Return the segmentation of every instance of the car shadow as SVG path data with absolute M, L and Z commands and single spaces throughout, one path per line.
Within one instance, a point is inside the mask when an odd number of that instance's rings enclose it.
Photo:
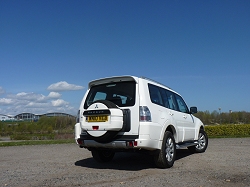
M 180 149 L 176 150 L 177 152 L 176 157 L 176 161 L 182 159 L 191 155 L 193 154 L 187 149 Z
M 151 155 L 139 153 L 127 153 L 119 152 L 115 154 L 115 156 L 112 161 L 103 163 L 100 163 L 94 160 L 92 157 L 83 159 L 75 162 L 75 166 L 98 169 L 107 169 L 120 170 L 137 171 L 152 168 L 156 168 L 156 167 L 153 161 L 153 156 Z M 181 150 L 177 150 L 176 158 L 176 162 L 177 161 L 186 157 L 190 156 L 191 154 L 188 150 L 182 149 Z

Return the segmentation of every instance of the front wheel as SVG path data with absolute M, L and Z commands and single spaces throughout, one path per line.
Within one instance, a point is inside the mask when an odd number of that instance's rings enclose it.
M 173 166 L 175 160 L 176 154 L 176 146 L 174 138 L 171 132 L 167 131 L 168 132 L 165 132 L 163 140 L 162 145 L 160 152 L 156 155 L 155 154 L 154 160 L 157 167 L 162 168 L 169 168 Z
M 208 137 L 205 131 L 201 129 L 199 132 L 198 138 L 197 142 L 198 140 L 198 144 L 194 146 L 188 147 L 189 151 L 192 153 L 200 153 L 205 152 L 206 148 L 207 150 L 208 142 Z
M 102 150 L 94 149 L 92 150 L 91 151 L 92 155 L 95 160 L 99 162 L 108 162 L 112 160 L 115 154 L 115 152 L 110 150 Z

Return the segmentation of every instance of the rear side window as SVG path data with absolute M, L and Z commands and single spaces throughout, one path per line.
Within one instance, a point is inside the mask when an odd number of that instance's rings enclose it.
M 150 84 L 148 84 L 149 91 L 150 95 L 151 102 L 165 107 L 170 109 L 187 113 L 188 111 L 187 107 L 186 106 L 184 101 L 183 100 L 181 101 L 182 98 L 174 93 L 170 91 L 160 87 Z M 176 101 L 176 96 L 179 99 L 177 100 Z
M 86 109 L 94 102 L 98 100 L 108 100 L 114 103 L 120 107 L 127 106 L 133 106 L 135 103 L 135 85 L 136 83 L 132 81 L 129 81 L 125 82 L 116 82 L 109 84 L 98 85 L 96 86 L 91 87 L 84 104 L 84 109 Z
M 150 97 L 152 103 L 159 104 L 157 105 L 162 105 L 163 107 L 163 101 L 160 91 L 159 87 L 156 86 L 151 84 L 148 84 Z

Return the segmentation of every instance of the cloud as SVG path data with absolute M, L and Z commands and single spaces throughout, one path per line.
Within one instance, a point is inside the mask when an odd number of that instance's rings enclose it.
M 47 96 L 42 94 L 31 92 L 20 92 L 15 94 L 11 93 L 7 93 L 4 97 L 0 97 L 0 113 L 4 114 L 13 115 L 19 114 L 28 112 L 26 113 L 42 114 L 50 112 L 62 112 L 71 114 L 75 114 L 77 110 L 76 108 L 71 105 L 73 104 L 69 102 L 62 99 L 61 100 L 62 94 L 54 91 L 50 91 Z M 71 88 L 72 89 L 76 89 L 77 87 L 78 86 L 72 87 L 72 85 L 68 84 Z
M 61 96 L 61 94 L 57 92 L 50 92 L 48 96 L 48 98 L 53 98 L 54 99 L 62 97 Z
M 52 106 L 57 107 L 63 106 L 64 105 L 68 105 L 69 103 L 61 99 L 59 99 L 51 101 L 52 105 Z
M 45 108 L 50 107 L 50 104 L 48 103 L 41 103 L 32 102 L 28 103 L 26 106 L 25 104 L 25 108 Z
M 32 101 L 45 102 L 47 99 L 47 97 L 41 94 L 37 94 L 32 92 L 31 93 L 21 92 L 19 94 L 18 92 L 15 96 L 14 94 L 8 95 L 9 98 L 16 99 L 22 101 Z
M 11 99 L 5 98 L 0 98 L 0 105 L 10 105 L 14 103 L 15 102 Z
M 0 95 L 5 93 L 5 91 L 1 86 L 0 89 Z
M 61 97 L 61 94 L 57 92 L 50 92 L 48 96 L 44 96 L 43 94 L 39 94 L 31 92 L 32 93 L 21 92 L 16 94 L 11 94 L 7 96 L 7 97 L 17 101 L 20 102 L 25 102 L 30 101 L 31 103 L 31 101 L 35 102 L 42 103 L 46 102 L 51 99 L 56 99 Z
M 71 84 L 68 83 L 64 81 L 60 81 L 62 82 L 58 82 L 50 85 L 47 89 L 47 90 L 52 91 L 58 92 L 63 91 L 68 91 L 77 90 L 81 90 L 85 88 L 82 86 Z

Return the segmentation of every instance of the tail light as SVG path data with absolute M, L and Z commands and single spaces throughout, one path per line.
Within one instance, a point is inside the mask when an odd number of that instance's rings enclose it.
M 140 112 L 140 121 L 143 122 L 151 122 L 151 115 L 150 111 L 147 106 L 140 106 L 140 110 L 139 108 Z
M 137 141 L 128 141 L 127 144 L 128 147 L 137 147 L 138 143 Z

